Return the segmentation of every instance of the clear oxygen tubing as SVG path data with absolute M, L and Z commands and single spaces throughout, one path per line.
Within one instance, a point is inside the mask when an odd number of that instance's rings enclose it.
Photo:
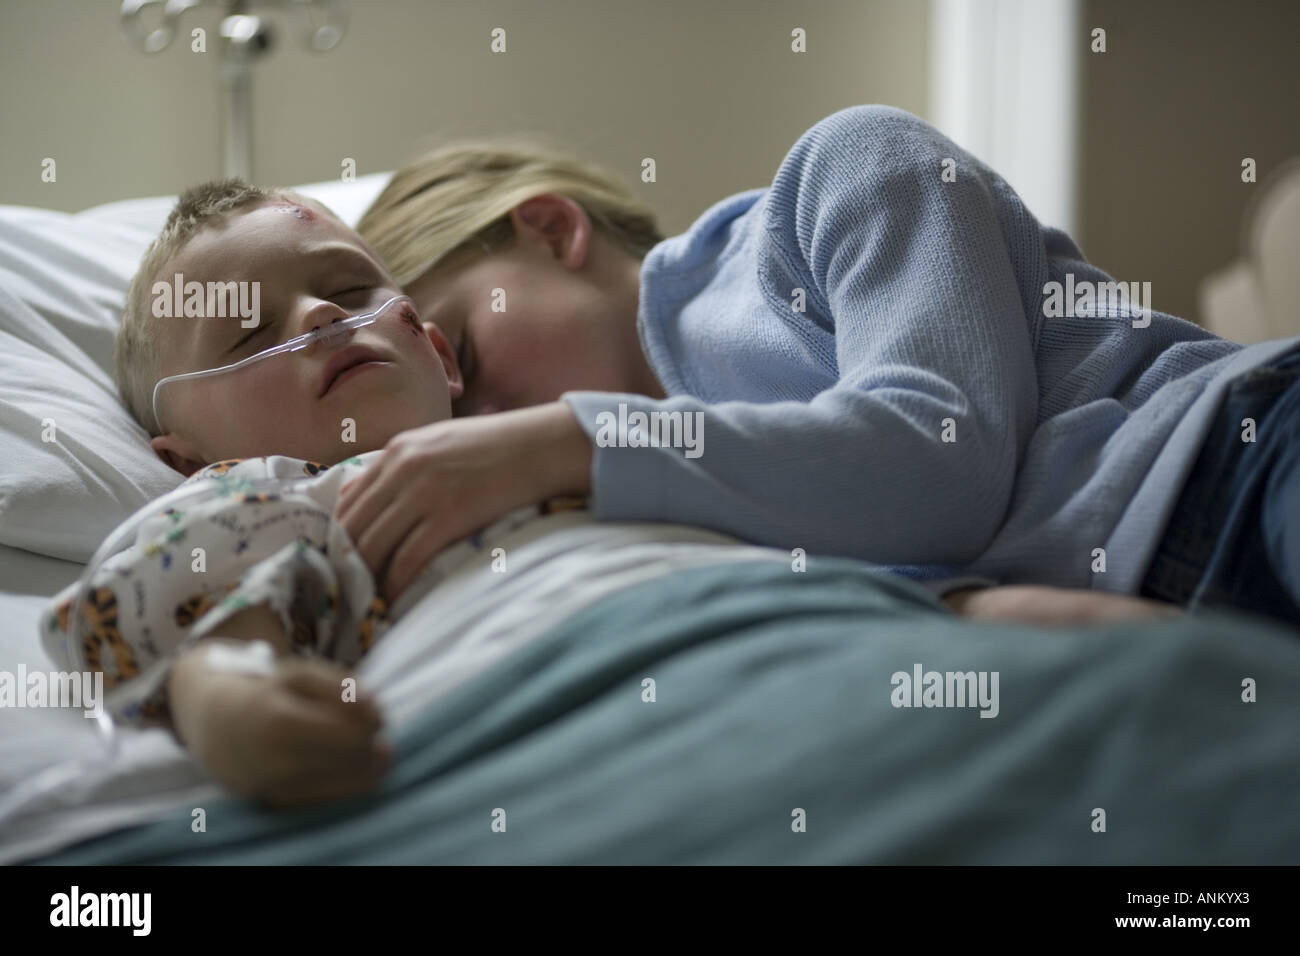
M 155 421 L 162 428 L 159 410 L 159 394 L 163 386 L 176 382 L 230 373 L 275 356 L 305 349 L 317 342 L 328 343 L 341 337 L 350 336 L 354 331 L 377 321 L 380 316 L 392 308 L 396 313 L 404 310 L 411 315 L 415 315 L 413 302 L 408 296 L 400 295 L 391 298 L 374 311 L 334 322 L 266 349 L 235 363 L 210 369 L 167 376 L 157 381 L 152 392 L 152 408 Z
M 301 477 L 238 477 L 210 476 L 191 485 L 185 484 L 149 502 L 104 540 L 88 562 L 77 584 L 76 596 L 70 609 L 66 641 L 66 658 L 71 671 L 89 670 L 83 651 L 85 620 L 84 611 L 89 593 L 100 567 L 127 545 L 144 522 L 178 506 L 191 506 L 212 498 L 274 490 L 281 495 L 291 494 L 313 477 L 305 475 Z M 102 698 L 92 719 L 103 748 L 96 756 L 65 761 L 47 768 L 18 784 L 0 798 L 0 824 L 7 828 L 27 807 L 91 770 L 107 768 L 121 752 L 120 732 Z M 196 642 L 188 636 L 165 658 L 172 662 Z

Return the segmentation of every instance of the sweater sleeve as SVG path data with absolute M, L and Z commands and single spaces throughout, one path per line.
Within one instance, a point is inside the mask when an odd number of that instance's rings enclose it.
M 766 240 L 783 262 L 782 280 L 767 278 L 769 307 L 789 311 L 803 288 L 807 312 L 789 320 L 819 323 L 833 332 L 839 381 L 807 402 L 707 404 L 686 394 L 658 401 L 631 394 L 571 392 L 562 395 L 593 442 L 592 508 L 600 519 L 665 520 L 706 526 L 762 544 L 855 557 L 886 564 L 967 563 L 981 554 L 999 528 L 1010 500 L 1018 462 L 1037 416 L 1037 394 L 1030 326 L 1008 244 L 1031 235 L 1021 229 L 1009 240 L 1003 225 L 1033 222 L 1008 187 L 931 127 L 904 112 L 884 107 L 856 107 L 835 113 L 805 133 L 787 156 L 765 201 Z M 601 439 L 602 412 L 616 414 L 620 402 L 631 411 L 691 414 L 702 429 L 700 448 L 626 447 Z M 955 160 L 952 181 L 944 181 L 945 159 Z

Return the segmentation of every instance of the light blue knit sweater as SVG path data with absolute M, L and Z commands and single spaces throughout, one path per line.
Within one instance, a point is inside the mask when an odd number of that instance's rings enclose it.
M 1299 344 L 1300 338 L 1242 348 L 1179 318 L 1152 311 L 1147 327 L 1134 327 L 1134 312 L 1045 318 L 1046 283 L 1110 282 L 1063 232 L 1041 226 L 1001 177 L 921 120 L 893 107 L 857 106 L 830 115 L 800 137 L 779 167 L 771 187 L 737 194 L 710 207 L 687 232 L 655 246 L 643 261 L 638 329 L 645 353 L 670 398 L 659 401 L 628 394 L 569 392 L 563 395 L 595 443 L 602 413 L 619 410 L 703 412 L 703 454 L 691 458 L 682 447 L 595 447 L 591 506 L 601 519 L 674 521 L 709 527 L 763 544 L 893 564 L 946 564 L 995 579 L 1135 592 L 1228 379 Z M 1105 572 L 1098 572 L 1096 548 L 1105 548 Z

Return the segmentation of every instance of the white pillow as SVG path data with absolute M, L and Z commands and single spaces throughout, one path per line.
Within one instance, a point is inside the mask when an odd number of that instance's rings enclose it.
M 164 223 L 176 197 L 160 197 L 111 203 L 73 214 L 16 206 L 0 206 L 0 543 L 84 564 L 110 531 L 149 501 L 177 486 L 184 479 L 156 457 L 143 430 L 131 417 L 118 396 L 112 373 L 113 342 L 130 280 L 145 250 Z M 328 206 L 353 226 L 392 176 L 385 171 L 347 183 L 337 181 L 294 187 Z

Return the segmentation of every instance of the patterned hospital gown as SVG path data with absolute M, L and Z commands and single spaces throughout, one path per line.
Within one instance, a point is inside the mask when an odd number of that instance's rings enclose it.
M 58 593 L 41 619 L 42 642 L 50 656 L 66 670 L 103 670 L 106 708 L 116 719 L 132 725 L 153 725 L 169 721 L 165 678 L 177 651 L 202 637 L 220 633 L 220 624 L 248 606 L 267 605 L 280 618 L 295 653 L 323 658 L 349 667 L 356 664 L 393 623 L 370 571 L 341 526 L 330 517 L 342 487 L 365 471 L 383 451 L 374 451 L 328 466 L 284 456 L 230 460 L 208 465 L 150 507 L 154 509 L 136 531 L 129 547 L 105 560 L 89 583 L 78 650 L 75 654 L 68 634 L 77 583 Z M 582 499 L 556 499 L 527 509 L 532 515 L 582 506 Z M 157 507 L 197 484 L 207 490 L 173 507 Z M 269 476 L 296 479 L 268 490 L 255 488 L 251 480 Z M 479 534 L 466 543 L 479 548 Z

